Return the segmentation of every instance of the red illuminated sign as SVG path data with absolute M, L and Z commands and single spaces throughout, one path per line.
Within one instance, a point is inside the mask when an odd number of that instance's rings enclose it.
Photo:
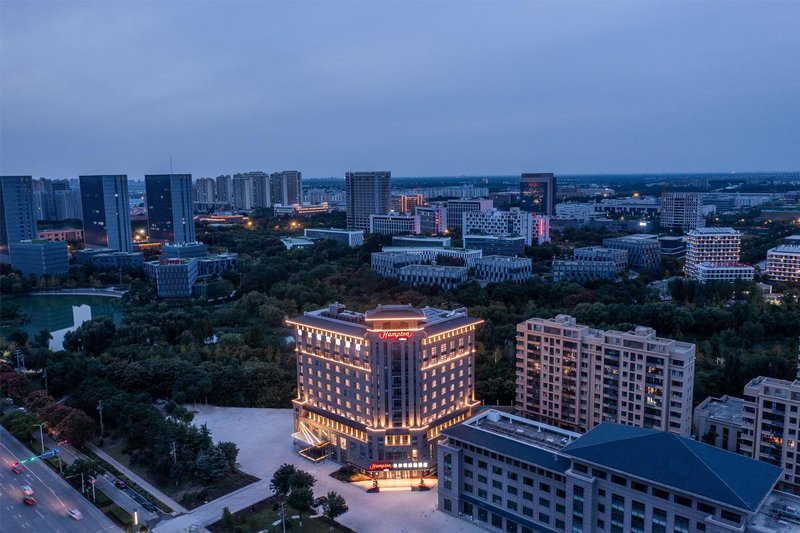
M 412 333 L 409 331 L 383 331 L 378 334 L 379 339 L 384 340 L 406 340 L 412 336 Z
M 379 462 L 375 463 L 370 463 L 369 468 L 370 471 L 389 470 L 393 469 L 393 464 L 391 463 Z

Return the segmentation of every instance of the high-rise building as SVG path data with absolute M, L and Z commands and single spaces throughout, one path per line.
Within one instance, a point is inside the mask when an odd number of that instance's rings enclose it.
M 79 189 L 70 189 L 68 190 L 56 190 L 53 192 L 54 216 L 54 220 L 83 219 L 81 198 Z
M 107 248 L 117 251 L 132 252 L 132 237 L 129 206 L 128 181 L 126 175 L 91 175 L 93 176 L 79 176 L 84 226 L 84 241 L 86 246 L 90 248 Z
M 740 260 L 741 232 L 729 227 L 714 227 L 712 228 L 697 228 L 689 231 L 685 238 L 686 244 L 686 256 L 684 271 L 688 277 L 693 278 L 697 276 L 698 266 L 704 263 L 723 266 L 738 265 Z
M 380 476 L 418 477 L 436 465 L 436 441 L 442 430 L 467 418 L 479 403 L 475 398 L 475 330 L 482 320 L 467 316 L 466 310 L 417 309 L 408 305 L 382 305 L 363 314 L 347 310 L 342 305 L 334 304 L 327 308 L 309 312 L 286 321 L 294 330 L 297 361 L 297 397 L 294 401 L 295 431 L 293 437 L 302 454 L 314 453 Z
M 757 376 L 744 387 L 742 414 L 742 424 L 740 452 L 751 457 L 783 468 L 784 472 L 779 483 L 780 489 L 800 495 L 800 457 L 797 453 L 800 412 L 800 380 L 791 381 Z
M 223 204 L 232 204 L 233 198 L 232 183 L 232 179 L 230 175 L 220 175 L 215 178 L 216 186 L 216 202 Z
M 194 202 L 201 204 L 212 204 L 216 202 L 216 181 L 212 178 L 199 178 L 194 185 Z
M 800 282 L 800 245 L 784 244 L 768 250 L 767 254 L 766 273 L 769 278 L 776 281 L 796 282 Z
M 289 170 L 287 171 L 278 172 L 270 174 L 271 188 L 271 203 L 283 205 L 301 204 L 303 200 L 302 189 L 302 173 L 295 170 Z
M 0 176 L 0 217 L 0 261 L 9 262 L 9 244 L 38 238 L 33 196 L 33 185 L 31 176 Z
M 667 192 L 661 194 L 660 226 L 666 228 L 680 228 L 687 231 L 705 226 L 705 219 L 703 215 L 703 197 L 702 193 L 692 192 Z
M 438 509 L 494 532 L 593 533 L 597 532 L 628 533 L 736 533 L 796 532 L 796 523 L 779 518 L 794 515 L 793 504 L 779 503 L 787 495 L 774 491 L 781 469 L 694 440 L 661 431 L 604 423 L 583 435 L 488 408 L 464 423 L 445 429 L 438 446 Z M 782 516 L 779 508 L 789 512 Z
M 271 193 L 271 183 L 270 176 L 265 172 L 259 172 L 261 171 L 245 173 L 252 179 L 253 195 L 253 207 L 260 208 L 266 208 L 272 206 Z
M 516 403 L 518 411 L 528 417 L 574 431 L 585 432 L 605 421 L 666 431 L 685 436 L 690 436 L 695 355 L 695 344 L 657 337 L 654 329 L 640 326 L 629 332 L 596 330 L 576 323 L 575 317 L 559 315 L 552 319 L 532 318 L 517 325 L 517 363 Z
M 391 171 L 373 171 L 371 172 L 346 172 L 345 179 L 347 222 L 347 229 L 358 229 L 369 231 L 370 227 L 370 215 L 377 214 L 381 215 L 386 214 L 390 211 L 391 202 L 390 198 L 391 182 Z
M 447 201 L 447 213 L 446 218 L 449 231 L 458 233 L 462 233 L 463 218 L 463 214 L 467 212 L 476 212 L 489 210 L 493 208 L 493 204 L 492 200 L 484 199 L 456 199 Z
M 148 213 L 148 231 L 150 240 L 163 243 L 183 243 L 196 241 L 192 197 L 192 183 L 191 174 L 170 174 L 166 175 L 145 175 L 146 196 Z
M 233 194 L 232 203 L 234 208 L 248 210 L 254 207 L 254 199 L 253 180 L 249 175 L 241 174 L 237 174 L 233 176 L 232 183 Z
M 542 215 L 555 216 L 556 179 L 553 173 L 522 173 L 520 180 L 520 200 L 521 206 L 524 211 L 533 212 Z

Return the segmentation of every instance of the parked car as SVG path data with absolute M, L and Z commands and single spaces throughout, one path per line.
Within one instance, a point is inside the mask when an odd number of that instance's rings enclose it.
M 26 496 L 23 500 L 26 505 L 32 506 L 37 504 L 37 500 L 32 496 Z
M 69 510 L 68 511 L 68 515 L 72 518 L 76 520 L 82 520 L 83 516 L 81 512 L 77 509 L 71 509 Z
M 28 485 L 24 485 L 20 487 L 22 491 L 25 496 L 32 496 L 34 493 L 33 489 L 29 486 Z
M 147 501 L 142 504 L 143 508 L 148 511 L 153 513 L 157 513 L 158 512 L 158 508 L 152 503 L 148 501 Z
M 117 488 L 122 489 L 128 488 L 127 487 L 126 483 L 122 480 L 117 480 L 114 484 Z

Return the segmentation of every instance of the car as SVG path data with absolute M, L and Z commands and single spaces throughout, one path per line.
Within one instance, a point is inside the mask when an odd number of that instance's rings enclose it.
M 76 520 L 82 520 L 83 516 L 81 512 L 77 509 L 71 509 L 69 510 L 68 511 L 68 515 L 72 518 Z
M 22 491 L 25 496 L 32 496 L 34 493 L 33 489 L 29 486 L 28 485 L 24 485 L 20 487 Z
M 26 505 L 32 506 L 37 504 L 37 500 L 32 496 L 26 496 L 23 500 Z
M 158 508 L 152 503 L 148 501 L 142 503 L 142 507 L 146 510 L 153 513 L 157 513 L 158 512 Z
M 128 488 L 127 487 L 126 483 L 122 480 L 117 480 L 114 484 L 117 488 L 122 489 Z
M 16 464 L 12 466 L 12 471 L 16 474 L 20 474 L 25 471 L 24 470 L 20 465 Z

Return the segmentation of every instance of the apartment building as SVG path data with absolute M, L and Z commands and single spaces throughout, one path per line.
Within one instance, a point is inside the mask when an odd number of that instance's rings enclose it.
M 464 308 L 450 311 L 428 308 L 418 309 L 408 305 L 381 305 L 362 314 L 348 310 L 339 304 L 332 305 L 286 321 L 294 330 L 297 361 L 297 397 L 294 401 L 294 441 L 301 454 L 314 457 L 323 456 L 381 477 L 418 477 L 436 466 L 436 443 L 442 430 L 468 418 L 479 403 L 475 398 L 475 329 L 483 321 L 468 316 Z
M 370 215 L 377 214 L 387 214 L 390 210 L 391 171 L 375 171 L 373 172 L 347 172 L 345 176 L 345 184 L 347 219 L 347 229 L 370 230 Z
M 790 381 L 758 376 L 751 381 L 744 387 L 742 423 L 740 450 L 742 454 L 782 468 L 783 472 L 778 486 L 782 490 L 800 495 L 800 456 L 798 456 L 798 442 L 800 432 L 800 380 Z
M 432 235 L 448 233 L 448 219 L 447 215 L 448 211 L 446 206 L 442 205 L 428 205 L 424 206 L 416 206 L 413 213 L 420 218 L 420 231 L 425 234 Z
M 732 533 L 777 531 L 751 526 L 762 514 L 775 493 L 773 489 L 780 475 L 778 468 L 671 433 L 604 422 L 584 435 L 494 410 L 486 410 L 465 422 L 443 430 L 438 449 L 438 510 L 474 523 L 488 530 L 509 533 L 559 532 L 572 533 L 695 533 Z
M 705 218 L 703 215 L 703 200 L 702 193 L 690 192 L 667 192 L 661 194 L 660 211 L 660 226 L 664 228 L 679 228 L 685 231 L 701 228 L 705 226 Z
M 731 451 L 738 452 L 741 432 L 743 409 L 743 399 L 725 395 L 721 398 L 709 397 L 702 401 L 694 410 L 693 416 L 694 436 L 698 439 L 720 448 Z
M 800 244 L 785 244 L 771 249 L 767 251 L 766 273 L 769 278 L 776 281 L 796 282 L 800 282 Z
M 686 244 L 686 255 L 684 271 L 688 277 L 693 278 L 697 276 L 697 266 L 703 263 L 721 265 L 738 265 L 740 260 L 741 232 L 729 227 L 715 227 L 713 228 L 699 228 L 689 231 L 685 238 Z
M 516 384 L 516 408 L 523 416 L 574 431 L 585 432 L 605 421 L 666 431 L 687 437 L 691 432 L 691 414 L 695 357 L 695 344 L 657 337 L 654 329 L 641 326 L 627 332 L 594 329 L 576 323 L 576 319 L 568 315 L 557 315 L 554 319 L 532 318 L 517 325 Z

